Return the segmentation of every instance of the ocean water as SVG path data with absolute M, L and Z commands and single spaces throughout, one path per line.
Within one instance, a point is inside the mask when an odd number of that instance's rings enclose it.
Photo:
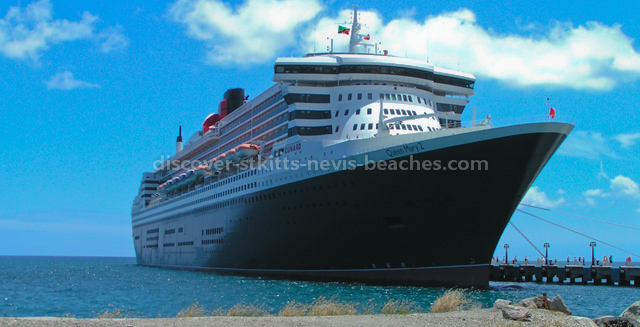
M 322 296 L 328 298 L 335 297 L 341 301 L 377 306 L 379 310 L 388 300 L 408 300 L 427 310 L 436 298 L 448 289 L 392 286 L 374 286 L 352 283 L 329 283 L 277 280 L 220 275 L 211 273 L 161 269 L 136 266 L 134 258 L 76 257 L 30 257 L 0 256 L 0 317 L 69 316 L 80 318 L 93 318 L 106 311 L 121 309 L 125 315 L 136 317 L 175 317 L 178 312 L 196 301 L 208 310 L 227 309 L 238 303 L 261 305 L 275 314 L 289 301 L 309 303 Z M 497 299 L 519 300 L 546 292 L 551 297 L 561 294 L 573 314 L 593 318 L 605 315 L 618 315 L 631 304 L 640 300 L 640 287 L 541 284 L 533 283 L 495 283 L 486 290 L 476 290 L 471 293 L 474 299 L 488 308 Z

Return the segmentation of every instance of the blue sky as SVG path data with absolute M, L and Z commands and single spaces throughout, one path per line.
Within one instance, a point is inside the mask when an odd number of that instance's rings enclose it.
M 253 97 L 270 86 L 275 57 L 298 55 L 327 48 L 327 37 L 334 38 L 337 51 L 346 45 L 346 39 L 336 34 L 337 25 L 349 19 L 349 5 L 334 1 L 250 1 L 226 2 L 206 0 L 88 2 L 87 1 L 7 1 L 0 5 L 0 111 L 3 121 L 0 131 L 0 195 L 0 255 L 86 255 L 133 256 L 129 211 L 143 171 L 150 170 L 153 159 L 172 153 L 178 124 L 183 126 L 187 137 L 193 134 L 206 116 L 215 111 L 225 89 L 242 86 Z M 477 76 L 476 93 L 462 119 L 470 121 L 472 105 L 481 117 L 491 114 L 495 123 L 546 114 L 545 103 L 548 97 L 559 116 L 573 120 L 577 127 L 538 178 L 523 202 L 558 211 L 640 228 L 640 194 L 638 104 L 640 73 L 640 25 L 637 17 L 640 1 L 629 1 L 615 6 L 593 1 L 576 1 L 553 4 L 541 2 L 451 1 L 423 2 L 366 1 L 360 8 L 364 29 L 391 54 L 426 60 L 443 67 L 473 73 Z M 511 220 L 540 250 L 545 242 L 551 243 L 550 256 L 590 256 L 589 239 L 518 212 Z M 637 230 L 608 225 L 548 211 L 521 209 L 630 252 L 640 254 Z M 509 255 L 534 258 L 539 254 L 511 227 L 507 227 L 495 255 L 503 258 L 503 243 L 510 243 Z M 599 243 L 595 253 L 622 260 L 628 253 Z

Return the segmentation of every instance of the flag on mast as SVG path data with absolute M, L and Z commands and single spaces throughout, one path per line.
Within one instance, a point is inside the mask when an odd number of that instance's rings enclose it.
M 552 118 L 550 119 L 554 119 L 556 115 L 556 110 L 552 107 L 550 107 L 550 109 L 549 116 Z
M 365 40 L 370 40 L 370 35 L 368 34 L 362 38 Z
M 349 35 L 350 29 L 343 26 L 339 26 L 338 30 L 338 34 L 344 34 Z

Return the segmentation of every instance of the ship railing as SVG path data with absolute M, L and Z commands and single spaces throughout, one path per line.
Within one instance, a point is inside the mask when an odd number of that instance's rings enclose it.
M 569 116 L 556 116 L 553 119 L 548 116 L 542 115 L 531 115 L 527 116 L 516 117 L 494 120 L 489 115 L 488 119 L 476 119 L 476 121 L 463 121 L 454 127 L 449 127 L 443 126 L 442 129 L 431 132 L 427 132 L 435 138 L 448 136 L 462 132 L 489 128 L 502 127 L 532 123 L 537 123 L 550 122 L 576 124 L 573 118 Z M 365 153 L 379 149 L 381 146 L 370 146 L 361 148 L 351 153 L 354 155 Z M 327 140 L 324 145 L 327 146 L 348 141 L 346 140 Z M 398 142 L 398 144 L 391 144 L 391 146 L 400 145 L 404 142 Z M 403 134 L 407 136 L 412 134 Z
M 547 115 L 532 115 L 497 119 L 493 119 L 489 114 L 487 125 L 494 127 L 503 127 L 531 123 L 554 122 L 564 123 L 575 124 L 574 118 L 570 116 L 558 116 L 558 115 L 553 118 Z M 462 128 L 475 126 L 472 120 L 465 120 L 461 122 L 461 127 L 453 127 L 456 128 Z M 475 125 L 481 125 L 482 123 L 487 117 L 478 117 L 475 121 Z M 443 127 L 443 129 L 451 129 L 449 128 Z

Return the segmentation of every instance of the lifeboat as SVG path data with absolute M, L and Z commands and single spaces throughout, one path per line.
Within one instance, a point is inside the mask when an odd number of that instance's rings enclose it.
M 165 185 L 166 187 L 166 183 L 167 182 L 163 183 L 157 187 L 157 192 L 160 193 L 164 193 L 166 190 Z
M 228 162 L 232 164 L 238 163 L 240 160 L 236 153 L 236 149 L 231 149 L 225 153 L 226 162 Z
M 204 165 L 200 165 L 194 169 L 194 173 L 196 177 L 197 180 L 211 173 L 211 171 L 208 166 Z
M 257 145 L 253 144 L 245 143 L 247 144 L 242 144 L 235 149 L 236 151 L 236 156 L 241 160 L 247 159 L 252 157 L 258 154 L 259 151 L 259 147 Z
M 194 169 L 189 169 L 185 174 L 185 176 L 182 182 L 184 186 L 185 185 L 188 185 L 196 181 L 196 177 Z
M 212 171 L 219 171 L 225 168 L 226 167 L 225 154 L 221 154 L 212 160 L 209 166 Z
M 185 180 L 187 176 L 187 174 L 185 173 L 181 173 L 176 179 L 175 184 L 174 182 L 175 188 L 179 189 L 183 187 L 185 184 Z
M 170 191 L 174 190 L 177 185 L 176 184 L 178 178 L 176 176 L 165 183 L 166 184 L 165 189 L 166 192 L 170 192 Z

